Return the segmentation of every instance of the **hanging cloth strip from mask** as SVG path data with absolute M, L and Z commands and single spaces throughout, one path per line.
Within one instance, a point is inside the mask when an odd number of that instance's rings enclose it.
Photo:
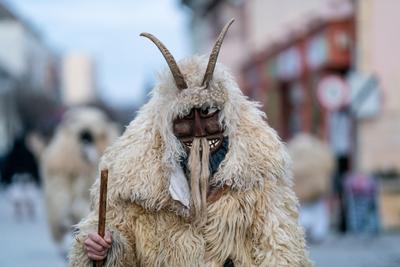
M 210 171 L 211 175 L 215 174 L 217 171 L 221 163 L 225 158 L 226 155 L 228 151 L 229 143 L 229 138 L 225 137 L 222 144 L 219 149 L 210 155 L 209 160 Z M 188 159 L 188 155 L 185 156 L 180 159 L 180 164 L 185 174 L 186 172 L 187 174 L 188 167 L 187 169 Z
M 211 176 L 215 174 L 218 170 L 219 167 L 221 163 L 225 158 L 226 155 L 228 151 L 229 143 L 229 138 L 225 137 L 222 144 L 219 149 L 209 156 L 209 167 L 211 175 Z M 207 198 L 207 203 L 213 203 L 220 199 L 228 190 L 229 186 L 225 185 L 221 187 L 210 186 L 208 189 Z M 181 158 L 180 164 L 185 174 L 186 173 L 187 173 L 188 168 L 187 163 L 188 165 L 188 156 L 186 156 Z

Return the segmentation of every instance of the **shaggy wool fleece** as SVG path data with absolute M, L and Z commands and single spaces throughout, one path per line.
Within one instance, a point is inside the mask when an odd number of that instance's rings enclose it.
M 107 226 L 113 233 L 113 244 L 104 266 L 200 266 L 221 266 L 228 257 L 238 266 L 310 266 L 302 229 L 298 224 L 297 200 L 293 192 L 287 154 L 275 131 L 265 121 L 265 114 L 259 110 L 256 104 L 246 99 L 229 73 L 221 65 L 217 65 L 209 89 L 200 88 L 207 61 L 205 57 L 194 57 L 180 62 L 180 67 L 189 88 L 179 92 L 168 69 L 161 74 L 160 81 L 153 91 L 151 100 L 142 108 L 123 134 L 104 154 L 99 169 L 109 169 Z M 168 191 L 170 177 L 176 168 L 180 168 L 179 161 L 185 150 L 172 131 L 172 120 L 178 116 L 186 114 L 192 107 L 217 107 L 221 110 L 220 121 L 225 127 L 225 134 L 229 139 L 229 150 L 218 170 L 209 182 L 214 186 L 228 186 L 229 190 L 216 202 L 208 203 L 205 222 L 199 226 L 191 222 L 188 210 L 178 202 L 173 200 Z M 99 188 L 99 179 L 92 188 L 92 202 L 94 209 L 77 227 L 76 239 L 70 254 L 70 266 L 92 266 L 85 252 L 83 243 L 89 232 L 96 229 L 98 213 L 97 207 Z
M 41 159 L 41 170 L 44 181 L 44 187 L 48 219 L 54 241 L 61 242 L 65 234 L 69 232 L 73 225 L 79 222 L 90 210 L 90 194 L 89 190 L 97 176 L 97 168 L 98 162 L 91 162 L 86 159 L 82 150 L 82 144 L 79 139 L 80 133 L 84 130 L 89 130 L 94 137 L 95 150 L 100 155 L 104 152 L 105 148 L 118 137 L 118 131 L 116 126 L 108 120 L 103 112 L 94 108 L 73 108 L 67 111 L 51 142 L 45 150 Z
M 312 135 L 303 133 L 295 136 L 288 144 L 288 150 L 293 162 L 294 190 L 296 194 L 302 203 L 309 203 L 328 195 L 330 190 L 332 177 L 335 166 L 334 155 L 328 145 Z

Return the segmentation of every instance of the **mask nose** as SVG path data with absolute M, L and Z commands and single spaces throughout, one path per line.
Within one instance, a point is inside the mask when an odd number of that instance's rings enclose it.
M 194 119 L 195 137 L 205 137 L 206 135 L 205 127 L 204 127 L 202 119 L 200 115 L 200 111 L 197 109 L 195 109 L 194 112 Z

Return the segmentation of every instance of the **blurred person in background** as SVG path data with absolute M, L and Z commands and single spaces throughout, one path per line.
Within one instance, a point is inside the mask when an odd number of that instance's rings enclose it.
M 106 115 L 98 109 L 93 107 L 78 107 L 70 109 L 66 112 L 61 123 L 58 127 L 54 136 L 45 150 L 42 157 L 42 173 L 44 181 L 45 197 L 49 224 L 53 238 L 59 245 L 62 253 L 65 253 L 71 238 L 71 227 L 80 221 L 89 211 L 89 190 L 97 175 L 97 168 L 98 160 L 107 146 L 111 144 L 118 135 L 118 131 L 116 125 L 108 119 Z
M 379 232 L 380 224 L 378 202 L 378 186 L 375 177 L 359 172 L 354 171 L 347 174 L 345 178 L 345 183 L 344 185 L 345 191 L 344 195 L 346 204 L 346 214 L 348 229 L 349 232 L 355 234 L 376 234 Z
M 37 192 L 37 186 L 34 181 L 34 178 L 28 173 L 15 173 L 12 178 L 12 182 L 8 190 L 8 194 L 13 206 L 13 210 L 14 216 L 16 221 L 22 221 L 27 220 L 34 221 L 36 214 L 36 208 L 35 204 Z
M 288 144 L 289 153 L 292 159 L 294 182 L 294 189 L 300 201 L 300 222 L 306 230 L 307 237 L 310 242 L 322 242 L 326 237 L 329 230 L 330 220 L 328 202 L 327 202 L 331 187 L 331 180 L 335 166 L 334 161 L 334 156 L 328 145 L 324 143 L 317 138 L 309 134 L 301 133 L 294 137 Z
M 6 185 L 10 185 L 13 181 L 14 175 L 19 174 L 29 174 L 34 181 L 39 185 L 40 181 L 38 163 L 33 151 L 32 152 L 29 143 L 28 136 L 24 133 L 16 138 L 12 147 L 9 152 L 5 155 L 1 172 L 2 183 Z

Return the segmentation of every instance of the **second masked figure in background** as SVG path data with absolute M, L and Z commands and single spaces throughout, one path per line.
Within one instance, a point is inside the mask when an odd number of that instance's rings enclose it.
M 104 151 L 118 135 L 117 127 L 106 116 L 103 112 L 95 108 L 89 107 L 76 107 L 67 111 L 62 121 L 50 143 L 43 153 L 42 161 L 42 173 L 44 181 L 45 197 L 49 224 L 53 238 L 60 247 L 62 253 L 67 253 L 72 237 L 72 226 L 80 221 L 90 211 L 89 191 L 90 187 L 94 182 L 97 176 L 97 168 L 100 157 Z
M 302 133 L 295 136 L 288 144 L 288 150 L 293 162 L 294 190 L 300 201 L 300 223 L 305 229 L 309 241 L 316 243 L 322 242 L 329 234 L 330 221 L 329 198 L 331 195 L 332 179 L 335 167 L 335 162 L 333 153 L 327 144 L 320 140 L 316 137 L 309 134 Z

